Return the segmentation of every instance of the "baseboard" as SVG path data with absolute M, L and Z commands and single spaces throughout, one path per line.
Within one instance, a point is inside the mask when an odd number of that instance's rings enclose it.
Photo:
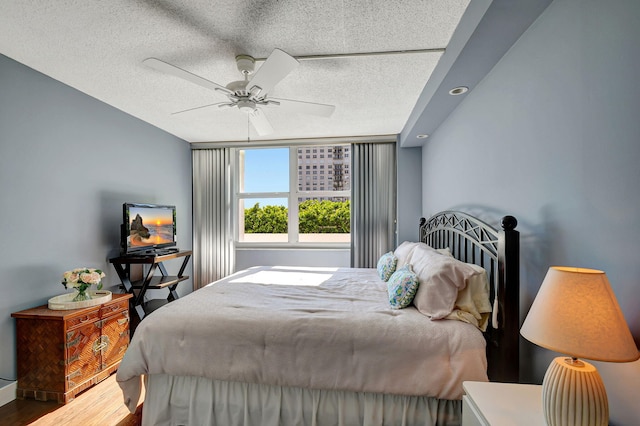
M 17 382 L 11 381 L 0 380 L 0 407 L 16 399 Z

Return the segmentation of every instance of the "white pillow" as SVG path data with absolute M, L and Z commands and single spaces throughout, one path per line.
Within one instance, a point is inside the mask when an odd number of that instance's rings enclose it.
M 398 260 L 397 261 L 396 269 L 400 268 L 407 264 L 413 249 L 420 243 L 414 242 L 405 241 L 397 247 L 394 253 Z
M 490 289 L 486 271 L 481 266 L 470 264 L 478 273 L 473 275 L 467 279 L 465 288 L 459 291 L 452 313 L 445 318 L 449 319 L 455 319 L 472 324 L 482 331 L 486 331 L 491 314 L 492 308 L 490 300 Z
M 441 254 L 446 256 L 453 257 L 453 255 L 450 248 L 447 247 L 447 248 L 436 249 L 437 252 Z
M 417 292 L 414 298 L 413 303 L 419 311 L 432 319 L 441 319 L 447 317 L 453 310 L 458 296 L 458 292 L 466 287 L 468 279 L 476 275 L 486 274 L 486 272 L 478 270 L 471 265 L 460 261 L 452 257 L 442 255 L 425 245 L 415 247 L 411 255 L 410 262 L 420 282 Z
M 412 253 L 416 247 L 421 247 L 427 250 L 431 250 L 435 253 L 452 257 L 451 252 L 449 248 L 439 249 L 435 249 L 431 247 L 425 243 L 419 242 L 413 242 L 405 241 L 397 247 L 394 253 L 398 259 L 397 263 L 396 268 L 400 268 L 410 262 Z

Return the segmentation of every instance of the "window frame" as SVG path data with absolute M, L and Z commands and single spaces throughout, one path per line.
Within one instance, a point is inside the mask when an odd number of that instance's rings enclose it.
M 302 191 L 298 187 L 298 178 L 305 176 L 314 176 L 305 174 L 298 175 L 299 166 L 306 166 L 308 159 L 304 158 L 307 150 L 316 148 L 312 145 L 276 145 L 249 147 L 239 147 L 234 150 L 233 160 L 235 166 L 233 176 L 234 187 L 232 205 L 232 215 L 238 220 L 234 220 L 234 242 L 237 248 L 335 248 L 340 249 L 349 248 L 351 244 L 351 237 L 349 242 L 300 242 L 298 198 L 342 197 L 351 200 L 352 189 L 339 191 L 325 190 Z M 240 200 L 261 199 L 266 198 L 286 198 L 288 207 L 288 225 L 287 242 L 254 242 L 240 241 L 240 228 L 244 223 L 240 215 Z M 289 150 L 289 192 L 258 192 L 249 193 L 240 191 L 241 176 L 244 172 L 244 163 L 241 159 L 241 152 L 245 150 L 264 149 L 280 149 L 285 148 Z M 323 143 L 322 146 L 347 146 L 351 144 L 336 142 L 334 143 Z M 302 159 L 299 158 L 298 149 L 302 149 Z M 302 170 L 307 171 L 304 167 Z

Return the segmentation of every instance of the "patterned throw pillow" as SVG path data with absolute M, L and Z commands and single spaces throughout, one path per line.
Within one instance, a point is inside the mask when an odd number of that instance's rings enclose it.
M 389 252 L 382 255 L 379 260 L 377 264 L 377 270 L 378 274 L 382 280 L 386 282 L 395 271 L 397 263 L 397 258 L 393 252 Z
M 394 309 L 401 309 L 410 305 L 418 289 L 420 283 L 417 276 L 413 271 L 411 265 L 407 264 L 394 272 L 388 281 L 387 286 L 390 306 Z

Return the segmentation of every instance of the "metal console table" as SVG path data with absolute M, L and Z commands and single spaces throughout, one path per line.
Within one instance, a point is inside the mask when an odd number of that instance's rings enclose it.
M 133 295 L 130 301 L 132 311 L 136 312 L 139 320 L 141 320 L 152 311 L 163 305 L 179 298 L 176 288 L 179 283 L 190 277 L 183 275 L 189 260 L 192 254 L 192 250 L 183 250 L 171 253 L 161 254 L 124 255 L 110 259 L 121 281 L 125 291 Z M 184 258 L 177 276 L 169 276 L 163 262 L 177 258 Z M 148 271 L 142 280 L 131 281 L 131 266 L 136 264 L 143 265 L 150 265 Z M 163 289 L 168 287 L 169 293 L 166 299 L 155 299 L 145 302 L 144 298 L 148 289 Z M 158 269 L 162 275 L 154 275 Z

